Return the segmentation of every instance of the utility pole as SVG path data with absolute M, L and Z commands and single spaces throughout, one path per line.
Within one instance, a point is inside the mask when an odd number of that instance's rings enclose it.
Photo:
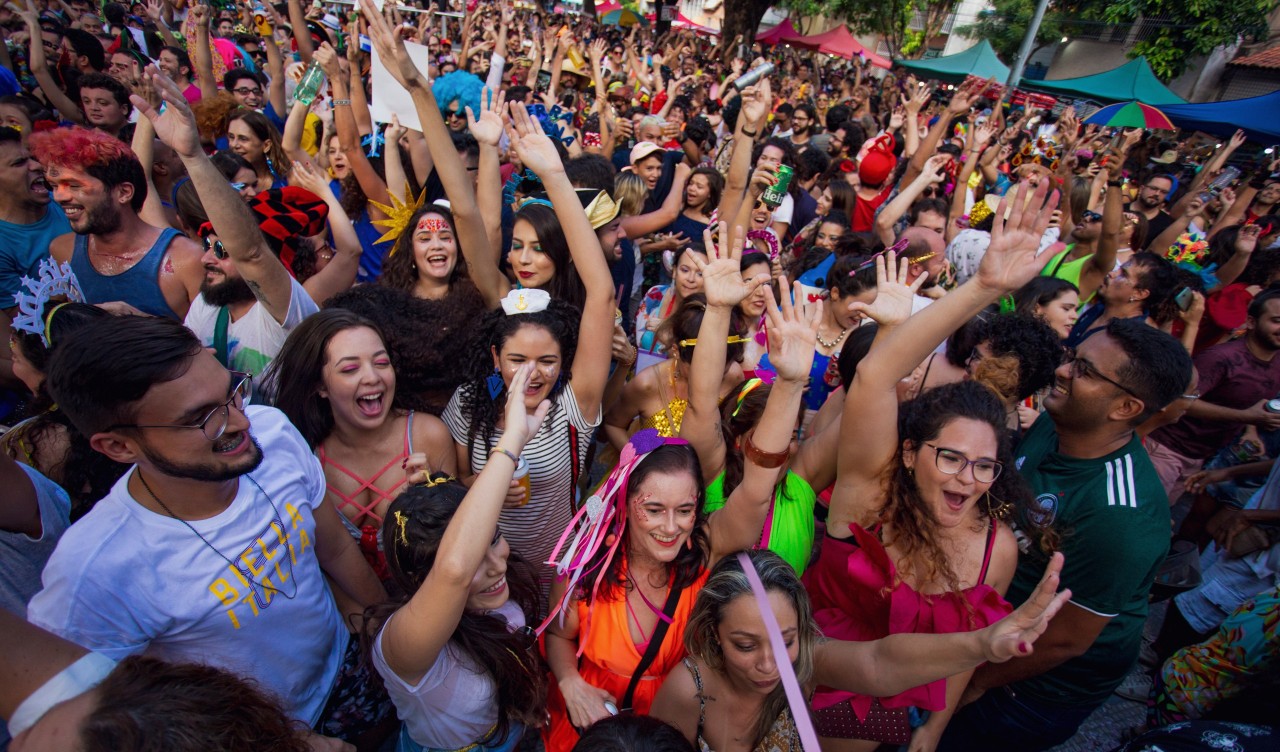
M 1015 61 L 1011 68 L 1010 76 L 1007 82 L 1004 96 L 1008 97 L 1021 79 L 1028 58 L 1034 46 L 1034 42 L 1046 11 L 1049 0 L 1038 0 L 1033 16 L 1022 41 Z

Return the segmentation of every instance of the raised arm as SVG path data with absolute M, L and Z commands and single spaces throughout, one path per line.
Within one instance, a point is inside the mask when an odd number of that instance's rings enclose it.
M 306 17 L 300 0 L 287 0 L 287 5 L 289 20 L 297 46 L 298 53 L 302 62 L 306 64 L 310 64 L 314 51 L 313 43 L 306 25 Z
M 957 90 L 943 112 L 940 113 L 937 120 L 929 130 L 923 142 L 912 157 L 902 179 L 902 183 L 910 183 L 924 167 L 926 161 L 936 150 L 937 146 L 950 127 L 951 121 L 957 116 L 967 111 L 978 99 L 986 85 L 985 81 L 969 85 L 965 85 Z
M 499 146 L 504 128 L 502 113 L 506 111 L 505 93 L 491 89 L 486 87 L 481 94 L 481 110 L 478 116 L 470 108 L 466 108 L 469 130 L 478 143 L 480 150 L 476 190 L 478 204 L 484 223 L 488 244 L 484 251 L 486 260 L 471 270 L 471 277 L 492 308 L 510 288 L 510 283 L 500 270 L 500 262 L 503 249 L 502 220 L 503 187 L 501 178 Z
M 227 252 L 236 263 L 237 270 L 253 292 L 258 301 L 276 321 L 283 322 L 288 312 L 292 293 L 292 279 L 263 237 L 253 213 L 205 154 L 201 146 L 194 116 L 178 87 L 152 64 L 143 74 L 160 95 L 165 105 L 165 113 L 161 113 L 142 97 L 132 95 L 131 100 L 140 113 L 151 121 L 158 137 L 178 154 L 184 165 L 213 227 Z
M 540 123 L 532 118 L 523 105 L 513 103 L 510 107 L 511 122 L 507 128 L 508 137 L 521 162 L 541 179 L 560 223 L 574 265 L 584 286 L 586 295 L 579 328 L 576 356 L 572 364 L 572 385 L 581 414 L 592 420 L 600 416 L 605 387 L 609 374 L 613 328 L 602 323 L 612 322 L 616 308 L 611 275 L 597 236 L 586 215 L 551 139 L 543 133 Z
M 742 481 L 729 495 L 723 508 L 713 513 L 708 520 L 712 565 L 721 557 L 752 546 L 758 541 L 772 503 L 776 484 L 788 455 L 815 352 L 817 332 L 821 321 L 822 300 L 807 304 L 801 286 L 797 281 L 790 295 L 781 295 L 781 307 L 774 301 L 771 288 L 766 295 L 770 360 L 777 374 L 756 428 L 741 439 L 744 457 Z M 787 291 L 786 277 L 780 277 L 780 289 Z M 800 305 L 793 307 L 792 300 L 798 301 Z
M 67 120 L 80 124 L 85 124 L 84 116 L 80 108 L 55 81 L 48 67 L 41 34 L 41 28 L 33 0 L 31 4 L 15 6 L 27 29 L 29 46 L 28 64 L 31 72 L 50 105 L 55 109 Z
M 536 433 L 550 407 L 550 402 L 544 400 L 533 415 L 529 415 L 523 401 L 524 388 L 535 366 L 533 362 L 522 364 L 513 377 L 506 407 L 505 428 L 495 450 L 450 520 L 438 548 L 433 565 L 416 593 L 386 624 L 381 635 L 383 656 L 389 668 L 405 682 L 416 685 L 432 667 L 457 627 L 470 593 L 472 581 L 492 544 L 505 497 L 515 469 L 513 458 L 520 455 L 530 437 Z M 415 475 L 411 480 L 428 480 Z
M 886 246 L 891 246 L 895 241 L 894 228 L 902 216 L 906 215 L 910 208 L 929 185 L 941 185 L 947 177 L 944 170 L 951 157 L 945 154 L 938 154 L 928 159 L 924 167 L 914 180 L 904 186 L 894 198 L 882 208 L 875 220 L 875 232 L 878 239 Z M 961 195 L 961 183 L 957 180 L 956 193 Z
M 355 282 L 363 249 L 350 218 L 332 189 L 327 175 L 309 161 L 295 161 L 291 175 L 291 184 L 310 191 L 323 200 L 328 208 L 328 222 L 334 241 L 334 255 L 323 269 L 309 278 L 303 285 L 314 302 L 321 307 L 333 296 L 350 288 Z
M 708 255 L 715 254 L 709 263 L 703 263 L 696 253 L 687 257 L 702 273 L 707 304 L 699 330 L 690 368 L 688 405 L 679 436 L 688 441 L 698 454 L 704 481 L 708 483 L 720 473 L 725 463 L 725 452 L 719 408 L 719 395 L 727 361 L 727 338 L 734 309 L 760 286 L 768 282 L 768 275 L 760 275 L 747 281 L 741 275 L 740 262 L 745 232 L 742 226 L 735 226 L 732 241 L 728 235 L 728 224 L 721 222 L 718 227 L 710 225 L 704 233 L 704 246 Z M 722 241 L 716 244 L 717 229 Z
M 165 3 L 161 0 L 147 0 L 146 7 L 146 14 L 153 22 L 159 35 L 166 46 L 180 47 L 182 46 L 166 23 L 163 17 Z
M 347 79 L 342 74 L 336 53 L 326 42 L 315 53 L 315 59 L 324 71 L 329 80 L 335 103 L 333 113 L 334 127 L 338 135 L 340 147 L 362 191 L 373 201 L 387 205 L 391 204 L 386 183 L 369 162 L 364 149 L 355 116 Z M 375 215 L 381 215 L 380 211 L 370 204 L 369 211 Z
M 646 214 L 634 215 L 623 218 L 621 225 L 629 238 L 641 238 L 657 232 L 673 223 L 680 215 L 683 206 L 685 186 L 693 170 L 684 161 L 676 164 L 672 185 L 664 202 L 657 210 Z
M 276 113 L 285 113 L 287 109 L 286 105 L 284 64 L 283 57 L 273 36 L 263 37 L 260 44 L 267 58 L 266 69 L 268 79 L 266 90 L 267 99 Z
M 1027 205 L 1022 199 L 1025 186 L 1017 186 L 1000 202 L 992 232 L 992 242 L 974 278 L 876 339 L 871 352 L 859 365 L 847 395 L 841 425 L 841 435 L 865 437 L 861 442 L 845 442 L 839 453 L 837 479 L 830 507 L 829 528 L 844 531 L 852 523 L 864 524 L 873 509 L 866 499 L 881 497 L 878 477 L 897 449 L 897 406 L 893 388 L 950 334 L 1003 294 L 1016 290 L 1036 275 L 1062 244 L 1057 244 L 1043 255 L 1036 252 L 1057 201 L 1057 191 L 1046 201 L 1047 183 L 1042 183 Z M 877 257 L 877 278 L 885 284 L 872 305 L 853 303 L 849 309 L 861 311 L 872 318 L 885 318 L 878 309 L 901 312 L 901 299 L 906 298 L 904 269 L 899 267 L 897 284 L 888 283 L 886 261 Z M 888 293 L 900 301 L 896 304 L 879 300 Z M 1007 223 L 1002 217 L 1009 203 L 1013 207 Z
M 766 76 L 756 86 L 746 87 L 741 93 L 742 103 L 734 138 L 725 188 L 719 208 L 719 216 L 726 219 L 736 217 L 742 202 L 748 198 L 744 195 L 747 190 L 752 170 L 751 158 L 755 139 L 760 137 L 766 122 L 772 97 L 769 80 Z
M 189 50 L 193 55 L 197 80 L 203 98 L 210 99 L 217 96 L 219 89 L 213 69 L 213 61 L 209 30 L 210 6 L 197 4 L 188 8 L 187 23 L 194 31 L 194 50 Z
M 287 156 L 294 161 L 309 161 L 310 155 L 301 147 L 301 139 L 308 113 L 310 109 L 308 105 L 296 99 L 288 114 L 281 140 L 281 145 Z M 322 142 L 320 152 L 326 152 L 327 144 Z
M 458 233 L 458 243 L 474 280 L 478 274 L 489 274 L 490 270 L 480 270 L 483 265 L 493 266 L 491 250 L 475 195 L 475 189 L 449 134 L 438 105 L 426 81 L 409 56 L 403 40 L 403 26 L 393 30 L 387 19 L 366 3 L 360 9 L 368 24 L 368 32 L 372 42 L 390 72 L 411 95 L 419 116 L 427 146 L 431 153 L 437 172 L 450 203 Z M 494 289 L 481 288 L 488 304 L 496 307 L 498 298 L 490 300 Z

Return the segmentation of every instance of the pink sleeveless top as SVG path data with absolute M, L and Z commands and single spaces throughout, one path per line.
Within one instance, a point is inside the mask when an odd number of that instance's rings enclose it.
M 822 545 L 819 561 L 805 572 L 803 581 L 811 597 L 816 621 L 826 637 L 839 640 L 868 641 L 899 633 L 944 634 L 983 628 L 1014 610 L 990 585 L 980 584 L 957 593 L 923 595 L 896 579 L 896 569 L 879 538 L 856 524 L 850 526 L 853 537 L 848 539 L 827 538 Z M 915 706 L 933 711 L 945 708 L 945 678 L 879 700 L 887 708 Z M 874 698 L 820 686 L 811 701 L 817 711 L 848 700 L 859 720 L 865 720 Z M 992 518 L 978 582 L 982 583 L 986 576 L 999 523 Z

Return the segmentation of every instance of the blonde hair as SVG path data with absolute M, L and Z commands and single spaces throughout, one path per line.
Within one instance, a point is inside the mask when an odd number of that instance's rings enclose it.
M 643 205 L 648 193 L 648 189 L 643 179 L 633 172 L 628 171 L 619 173 L 615 179 L 614 199 L 621 206 L 621 216 L 635 216 L 643 213 Z

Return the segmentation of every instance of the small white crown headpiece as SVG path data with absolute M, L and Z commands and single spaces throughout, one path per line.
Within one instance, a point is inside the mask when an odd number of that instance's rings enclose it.
M 528 288 L 512 289 L 501 302 L 504 312 L 508 315 L 512 315 L 541 312 L 547 309 L 550 299 L 550 294 L 543 290 Z
M 49 300 L 55 297 L 65 297 L 68 302 L 85 302 L 85 297 L 69 263 L 60 264 L 51 257 L 41 261 L 38 267 L 38 278 L 34 280 L 24 276 L 21 280 L 23 286 L 28 292 L 19 292 L 14 296 L 20 312 L 13 320 L 12 328 L 40 336 L 46 347 L 49 347 L 49 335 L 44 314 L 44 307 Z

